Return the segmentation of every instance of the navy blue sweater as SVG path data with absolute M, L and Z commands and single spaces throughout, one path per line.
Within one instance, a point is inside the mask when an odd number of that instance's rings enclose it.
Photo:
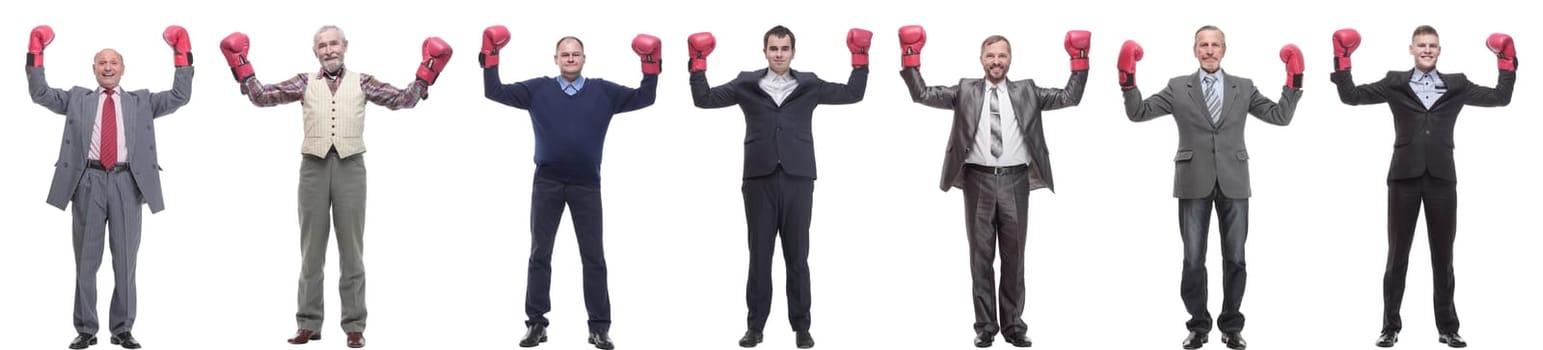
M 542 77 L 511 84 L 501 84 L 497 66 L 484 70 L 485 94 L 488 99 L 517 108 L 528 110 L 532 121 L 535 138 L 535 153 L 536 175 L 566 183 L 599 186 L 604 140 L 610 121 L 614 114 L 636 110 L 652 105 L 656 98 L 657 75 L 644 75 L 639 88 L 635 89 L 596 78 L 587 78 L 583 88 L 571 96 L 561 90 L 555 77 Z

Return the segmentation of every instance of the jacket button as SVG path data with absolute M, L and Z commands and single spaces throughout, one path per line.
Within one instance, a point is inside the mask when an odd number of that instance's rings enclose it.
M 1426 130 L 1425 133 L 1426 134 L 1428 135 L 1432 133 L 1431 132 L 1430 130 Z

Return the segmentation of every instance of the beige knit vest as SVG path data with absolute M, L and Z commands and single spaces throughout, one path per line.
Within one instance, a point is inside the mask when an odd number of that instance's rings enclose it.
M 304 128 L 305 138 L 302 145 L 302 153 L 325 158 L 330 148 L 335 147 L 341 159 L 365 152 L 365 147 L 362 137 L 366 99 L 361 89 L 359 74 L 345 70 L 335 94 L 331 91 L 324 77 L 318 74 L 311 76 L 302 102 L 304 117 Z

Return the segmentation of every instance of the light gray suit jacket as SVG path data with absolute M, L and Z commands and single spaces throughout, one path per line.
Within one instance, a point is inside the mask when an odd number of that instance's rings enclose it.
M 1175 159 L 1174 197 L 1184 199 L 1207 198 L 1219 183 L 1224 198 L 1243 199 L 1251 197 L 1247 152 L 1244 132 L 1247 115 L 1252 115 L 1267 123 L 1284 126 L 1290 123 L 1302 91 L 1284 86 L 1278 104 L 1260 93 L 1250 79 L 1228 74 L 1223 79 L 1222 111 L 1217 126 L 1211 123 L 1200 78 L 1200 70 L 1193 74 L 1172 78 L 1162 91 L 1144 100 L 1138 88 L 1124 91 L 1125 110 L 1131 121 L 1140 122 L 1170 114 L 1174 115 L 1179 134 L 1178 148 Z
M 946 191 L 951 188 L 962 188 L 962 179 L 959 175 L 963 171 L 966 158 L 973 148 L 984 99 L 985 84 L 982 79 L 961 79 L 956 86 L 927 86 L 918 69 L 905 67 L 900 73 L 907 85 L 913 102 L 937 108 L 954 110 L 954 116 L 942 171 L 940 189 Z M 1079 105 L 1089 72 L 1085 71 L 1072 71 L 1064 88 L 1038 87 L 1033 80 L 1004 81 L 1008 99 L 1011 103 L 1030 160 L 1029 179 L 1029 190 L 1047 188 L 1054 192 L 1054 184 L 1048 148 L 1044 136 L 1041 112 Z
M 27 67 L 30 96 L 34 102 L 66 118 L 59 154 L 47 203 L 63 210 L 72 197 L 87 167 L 87 148 L 91 143 L 91 134 L 99 106 L 97 89 L 77 86 L 67 90 L 52 88 L 47 83 L 43 67 Z M 176 68 L 172 90 L 152 93 L 144 89 L 125 92 L 120 95 L 125 141 L 131 157 L 130 170 L 140 192 L 153 213 L 163 210 L 164 206 L 161 190 L 154 125 L 154 119 L 172 113 L 189 102 L 194 69 L 190 66 Z

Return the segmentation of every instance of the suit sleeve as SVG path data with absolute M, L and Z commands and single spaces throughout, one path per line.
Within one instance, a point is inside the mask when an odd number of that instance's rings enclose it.
M 1271 124 L 1284 126 L 1289 124 L 1293 118 L 1295 109 L 1302 93 L 1302 89 L 1284 87 L 1278 103 L 1270 100 L 1259 92 L 1256 86 L 1250 98 L 1249 107 L 1249 113 L 1259 119 Z
M 825 82 L 821 81 L 819 96 L 819 104 L 849 104 L 860 102 L 864 97 L 869 70 L 866 65 L 861 67 L 853 69 L 846 84 L 841 84 Z
M 55 113 L 63 115 L 67 113 L 67 109 L 70 99 L 69 94 L 64 90 L 50 87 L 46 80 L 44 67 L 28 67 L 27 70 L 29 89 L 29 93 L 33 102 L 46 108 Z
M 608 92 L 611 96 L 612 106 L 613 113 L 622 113 L 636 110 L 650 106 L 655 103 L 658 77 L 658 74 L 645 74 L 637 89 L 631 88 L 617 84 L 608 84 L 609 87 Z
M 900 74 L 907 85 L 911 97 L 914 102 L 931 107 L 943 109 L 954 109 L 958 93 L 958 86 L 927 86 L 918 68 L 912 67 L 901 69 Z
M 1376 83 L 1355 86 L 1350 70 L 1335 72 L 1331 74 L 1331 79 L 1336 85 L 1340 99 L 1344 103 L 1348 105 L 1359 105 L 1385 103 L 1387 100 L 1386 96 L 1388 92 L 1386 83 L 1390 77 Z
M 1515 71 L 1507 71 L 1501 70 L 1498 76 L 1498 83 L 1495 88 L 1491 88 L 1475 84 L 1470 86 L 1465 95 L 1463 100 L 1464 104 L 1483 107 L 1496 107 L 1505 106 L 1510 103 L 1513 91 L 1516 75 Z
M 498 66 L 488 68 L 484 69 L 484 79 L 485 95 L 488 99 L 513 107 L 523 109 L 528 109 L 531 105 L 532 99 L 530 89 L 524 82 L 511 84 L 502 84 L 499 73 Z
M 150 104 L 152 109 L 153 117 L 158 118 L 172 113 L 188 103 L 191 98 L 191 87 L 194 74 L 194 69 L 192 65 L 175 68 L 174 81 L 171 90 L 153 93 L 150 97 Z
M 1125 109 L 1129 119 L 1134 122 L 1140 122 L 1171 114 L 1172 110 L 1173 93 L 1171 84 L 1159 92 L 1143 100 L 1139 88 L 1134 88 L 1123 91 Z
M 691 90 L 694 106 L 701 108 L 721 108 L 736 105 L 738 96 L 737 88 L 733 86 L 734 81 L 715 87 L 709 88 L 704 71 L 700 71 L 690 73 L 690 79 Z
M 1041 102 L 1040 108 L 1045 111 L 1052 110 L 1078 105 L 1083 95 L 1088 73 L 1085 69 L 1081 71 L 1073 71 L 1064 89 L 1050 88 L 1042 88 L 1036 87 L 1037 100 Z

